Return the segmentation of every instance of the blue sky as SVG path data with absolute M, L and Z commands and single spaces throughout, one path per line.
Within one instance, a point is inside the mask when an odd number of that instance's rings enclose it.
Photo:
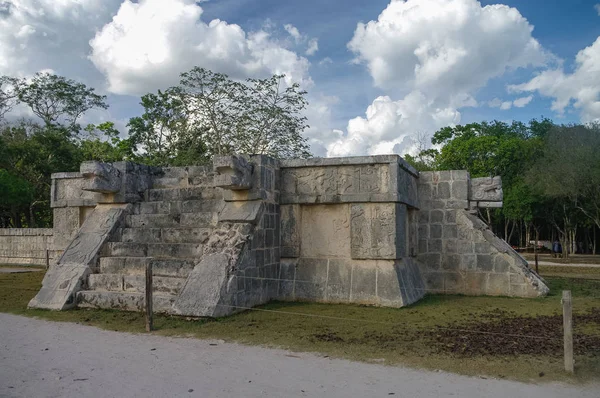
M 349 64 L 354 55 L 345 47 L 353 36 L 357 22 L 374 20 L 388 4 L 389 0 L 355 0 L 337 1 L 305 0 L 301 1 L 255 0 L 212 0 L 202 4 L 207 19 L 219 18 L 238 24 L 248 30 L 258 29 L 267 18 L 282 24 L 291 23 L 307 35 L 319 38 L 319 58 L 330 57 L 336 64 L 336 68 L 320 68 L 316 65 L 311 73 L 317 85 L 354 85 L 347 93 L 353 97 L 348 105 L 339 111 L 338 118 L 341 123 L 363 112 L 374 96 L 382 93 L 371 85 L 368 71 L 361 67 Z M 483 6 L 491 4 L 504 4 L 517 9 L 534 27 L 533 35 L 546 48 L 565 61 L 567 68 L 572 67 L 573 60 L 578 51 L 592 44 L 600 34 L 600 18 L 594 7 L 600 0 L 521 0 L 491 1 L 480 1 Z M 543 115 L 561 122 L 579 122 L 576 111 L 559 118 L 550 111 L 550 99 L 537 96 L 527 108 L 513 108 L 508 111 L 486 108 L 471 108 L 463 114 L 463 122 L 493 119 L 526 121 Z M 518 71 L 492 80 L 481 92 L 480 97 L 492 99 L 504 95 L 506 84 L 523 82 L 530 75 L 530 71 Z M 355 87 L 357 81 L 361 86 Z
M 486 120 L 526 120 L 543 115 L 560 122 L 588 122 L 600 119 L 600 12 L 596 7 L 600 0 L 506 0 L 501 2 L 466 0 L 306 0 L 298 1 L 264 0 L 213 0 L 197 2 L 190 0 L 90 0 L 54 2 L 50 0 L 0 0 L 0 30 L 0 74 L 27 76 L 44 69 L 82 81 L 109 95 L 110 110 L 89 115 L 89 122 L 111 119 L 124 131 L 127 120 L 141 111 L 138 104 L 140 94 L 176 84 L 178 74 L 196 65 L 227 73 L 235 78 L 258 77 L 284 72 L 309 91 L 310 108 L 306 112 L 312 127 L 306 134 L 316 155 L 327 156 L 415 152 L 419 142 L 444 125 Z M 318 50 L 308 48 L 318 42 Z

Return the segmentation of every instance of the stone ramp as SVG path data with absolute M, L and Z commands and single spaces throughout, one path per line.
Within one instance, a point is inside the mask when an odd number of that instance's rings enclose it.
M 29 308 L 41 308 L 59 310 L 66 309 L 75 306 L 75 295 L 86 282 L 87 277 L 95 266 L 102 247 L 122 220 L 128 209 L 128 205 L 98 205 L 85 221 L 76 236 L 56 263 L 51 265 L 44 278 L 40 291 L 29 303 Z

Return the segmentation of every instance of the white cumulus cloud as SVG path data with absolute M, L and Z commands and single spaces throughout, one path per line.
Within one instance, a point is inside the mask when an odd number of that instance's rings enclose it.
M 194 0 L 141 0 L 137 2 L 126 0 L 121 5 L 113 20 L 102 28 L 90 42 L 92 50 L 90 58 L 94 64 L 107 78 L 110 92 L 121 94 L 139 94 L 176 83 L 180 74 L 194 66 L 200 66 L 238 78 L 265 76 L 276 73 L 285 74 L 288 82 L 311 83 L 308 75 L 309 61 L 284 47 L 265 30 L 247 33 L 239 26 L 216 19 L 207 23 L 201 20 L 203 9 Z
M 375 21 L 359 23 L 348 47 L 356 55 L 355 62 L 367 66 L 375 85 L 390 96 L 378 97 L 367 109 L 366 116 L 353 119 L 348 123 L 347 133 L 339 135 L 328 147 L 328 156 L 369 153 L 409 152 L 417 140 L 416 135 L 423 132 L 430 135 L 440 127 L 460 123 L 460 108 L 478 106 L 475 95 L 490 80 L 514 69 L 544 65 L 552 58 L 532 35 L 533 27 L 516 9 L 503 5 L 490 5 L 483 7 L 477 0 L 392 0 Z M 497 107 L 507 109 L 513 106 L 513 101 L 498 102 Z M 517 100 L 520 106 L 526 100 Z M 394 102 L 393 97 L 402 99 Z
M 542 96 L 554 98 L 551 109 L 561 115 L 571 106 L 580 112 L 581 122 L 600 120 L 600 37 L 598 37 L 593 44 L 579 51 L 575 59 L 575 68 L 571 74 L 560 68 L 544 70 L 528 82 L 518 85 L 512 85 L 508 87 L 510 92 L 539 92 Z
M 406 96 L 403 100 L 393 101 L 389 96 L 381 96 L 375 99 L 367 109 L 365 117 L 356 117 L 348 122 L 347 134 L 337 132 L 337 139 L 328 145 L 328 156 L 368 155 L 391 153 L 404 154 L 414 152 L 417 137 L 424 133 L 434 131 L 442 127 L 459 123 L 461 115 L 457 110 L 451 107 L 438 108 L 421 93 L 415 91 Z
M 594 6 L 594 7 L 598 14 L 599 17 L 600 15 L 600 3 L 595 5 Z
M 532 100 L 533 99 L 533 95 L 529 95 L 529 96 L 519 98 L 513 101 L 513 106 L 520 108 L 522 108 L 529 104 Z
M 359 23 L 353 37 L 348 46 L 356 55 L 356 62 L 366 63 L 376 86 L 386 89 L 391 87 L 408 91 L 417 88 L 428 96 L 451 98 L 458 93 L 470 92 L 485 85 L 489 79 L 503 74 L 509 69 L 543 64 L 548 57 L 539 43 L 531 35 L 533 28 L 517 9 L 502 5 L 489 5 L 484 7 L 476 0 L 393 0 L 375 21 L 371 21 L 366 24 Z
M 0 1 L 0 74 L 25 77 L 44 69 L 52 69 L 63 75 L 80 80 L 87 80 L 92 78 L 94 71 L 86 57 L 89 52 L 89 38 L 93 36 L 96 28 L 109 21 L 112 15 L 117 9 L 122 0 L 13 0 L 9 1 Z

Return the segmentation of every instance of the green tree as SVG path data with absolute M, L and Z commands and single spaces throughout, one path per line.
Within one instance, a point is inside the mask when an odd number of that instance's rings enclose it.
M 176 91 L 185 107 L 189 126 L 188 132 L 197 140 L 204 143 L 209 155 L 230 154 L 234 152 L 253 154 L 263 154 L 281 158 L 290 157 L 310 157 L 308 144 L 302 133 L 308 127 L 305 116 L 300 116 L 308 103 L 305 98 L 306 92 L 301 90 L 297 83 L 287 87 L 282 86 L 283 75 L 275 75 L 267 79 L 249 79 L 244 83 L 233 81 L 226 75 L 212 72 L 195 66 L 191 71 L 182 74 L 181 82 Z
M 600 229 L 600 155 L 600 126 L 596 124 L 586 125 L 556 126 L 545 135 L 542 155 L 528 173 L 528 181 L 545 195 L 554 199 L 555 209 L 550 220 L 561 235 L 564 248 L 572 248 L 576 240 L 577 227 L 583 223 L 578 214 L 584 215 Z
M 28 207 L 34 196 L 34 187 L 26 180 L 11 173 L 5 169 L 0 169 L 0 192 L 2 192 L 2 200 L 0 203 L 0 222 L 3 227 L 22 227 L 22 220 L 20 216 L 20 210 Z
M 18 95 L 15 88 L 18 83 L 17 79 L 6 76 L 0 76 L 0 122 L 2 122 L 5 114 L 11 111 L 17 100 Z
M 176 88 L 172 88 L 164 92 L 159 90 L 157 94 L 150 93 L 141 97 L 141 104 L 145 110 L 142 116 L 131 118 L 128 124 L 131 143 L 142 150 L 139 158 L 142 162 L 155 165 L 172 165 L 185 140 L 188 145 L 183 152 L 193 148 L 200 149 L 187 139 L 189 128 L 189 119 L 185 112 L 185 108 Z
M 87 110 L 98 108 L 105 109 L 109 106 L 105 103 L 106 97 L 96 94 L 94 89 L 88 87 L 84 84 L 57 75 L 45 73 L 37 73 L 32 79 L 19 81 L 17 85 L 18 100 L 27 105 L 36 116 L 40 117 L 47 126 L 63 125 L 74 131 L 79 131 L 77 121 Z
M 119 131 L 114 126 L 114 122 L 106 122 L 96 125 L 90 124 L 84 129 L 86 136 L 80 140 L 80 144 L 83 160 L 96 160 L 104 162 L 116 162 L 126 160 L 131 160 L 135 159 L 134 146 L 130 138 L 125 139 L 121 139 Z

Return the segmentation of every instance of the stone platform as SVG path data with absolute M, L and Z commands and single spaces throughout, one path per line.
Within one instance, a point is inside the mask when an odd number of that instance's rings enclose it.
M 233 156 L 216 158 L 211 166 L 171 168 L 148 167 L 124 162 L 112 164 L 89 162 L 82 164 L 80 173 L 53 174 L 52 203 L 55 212 L 54 249 L 63 254 L 51 265 L 39 294 L 29 304 L 34 308 L 68 309 L 74 306 L 141 311 L 144 305 L 144 271 L 151 263 L 154 276 L 154 309 L 159 312 L 192 316 L 223 316 L 274 300 L 300 300 L 399 307 L 412 304 L 428 293 L 536 297 L 549 291 L 538 276 L 528 268 L 526 261 L 493 233 L 475 214 L 478 207 L 501 207 L 502 193 L 500 177 L 473 180 L 465 170 L 419 173 L 398 156 L 278 160 L 263 156 Z

